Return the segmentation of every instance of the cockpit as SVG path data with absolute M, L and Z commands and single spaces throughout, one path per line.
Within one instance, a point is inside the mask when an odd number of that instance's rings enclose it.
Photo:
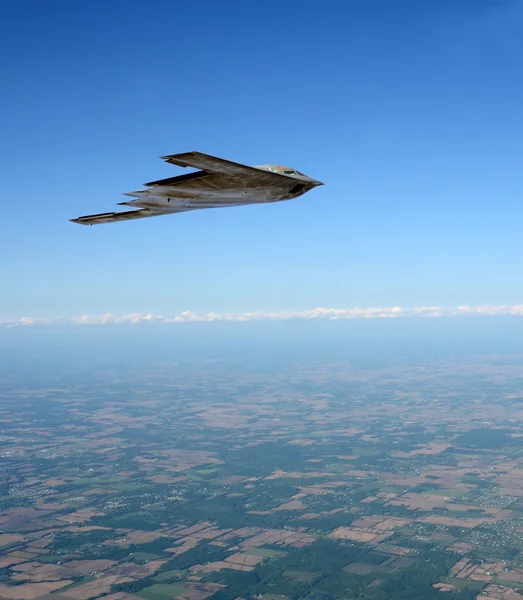
M 307 177 L 306 175 L 294 169 L 288 167 L 277 165 L 257 165 L 256 168 L 281 174 L 289 176 L 302 177 Z
M 283 168 L 283 174 L 288 175 L 292 175 L 305 176 L 304 174 L 295 170 L 286 168 Z

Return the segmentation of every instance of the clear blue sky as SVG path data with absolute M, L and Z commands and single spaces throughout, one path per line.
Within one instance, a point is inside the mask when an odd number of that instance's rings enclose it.
M 523 3 L 519 0 L 377 0 L 176 2 L 172 0 L 21 0 L 4 4 L 0 28 L 2 217 L 0 221 L 0 320 L 30 315 L 45 317 L 131 312 L 173 314 L 184 310 L 219 312 L 297 310 L 317 307 L 521 304 L 523 297 Z M 212 210 L 85 229 L 67 221 L 79 215 L 114 210 L 125 192 L 140 188 L 144 182 L 181 173 L 157 157 L 190 150 L 203 151 L 248 164 L 277 163 L 289 165 L 327 184 L 292 202 L 247 208 Z

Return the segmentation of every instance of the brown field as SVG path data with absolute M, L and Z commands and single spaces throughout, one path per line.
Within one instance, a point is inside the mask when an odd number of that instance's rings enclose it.
M 112 560 L 100 559 L 98 560 L 75 560 L 64 563 L 63 566 L 67 568 L 72 569 L 76 574 L 83 575 L 87 575 L 94 572 L 104 571 L 116 563 Z
M 24 536 L 19 534 L 11 533 L 1 533 L 0 536 L 0 546 L 3 546 L 15 543 L 23 540 Z
M 104 596 L 103 597 L 104 600 L 143 600 L 143 598 L 139 596 L 131 595 L 124 592 L 118 592 L 120 593 L 111 594 Z M 52 598 L 48 599 L 52 600 Z
M 16 551 L 9 553 L 10 558 L 11 557 L 27 559 L 31 559 L 38 555 L 42 553 L 40 550 L 36 549 L 36 551 L 31 552 L 27 546 L 24 551 Z
M 212 526 L 205 529 L 201 529 L 190 536 L 198 539 L 202 539 L 211 540 L 231 532 L 231 529 L 219 529 L 215 526 Z
M 306 533 L 302 533 L 289 530 L 279 530 L 269 529 L 242 542 L 242 546 L 246 548 L 258 547 L 267 544 L 271 544 L 296 547 L 302 547 L 313 542 L 316 539 Z
M 386 534 L 381 534 L 381 535 L 376 532 L 369 531 L 365 531 L 362 529 L 354 529 L 346 527 L 339 527 L 330 534 L 332 538 L 341 539 L 349 539 L 354 541 L 367 542 L 371 542 L 380 541 L 384 539 L 389 535 L 392 533 Z
M 503 578 L 507 575 L 514 577 L 513 581 L 518 581 L 521 577 L 523 571 L 519 570 L 504 572 L 505 564 L 501 562 L 496 563 L 490 562 L 484 562 L 480 564 L 470 564 L 470 560 L 465 557 L 457 562 L 449 571 L 449 575 L 462 579 L 469 579 L 475 581 L 490 582 L 495 575 L 502 574 Z
M 47 479 L 43 484 L 44 486 L 49 487 L 53 487 L 63 485 L 67 482 L 63 479 Z
M 465 554 L 469 552 L 473 549 L 473 545 L 468 543 L 462 542 L 456 542 L 449 547 L 452 551 L 460 553 Z
M 476 518 L 458 518 L 439 516 L 427 516 L 420 519 L 418 521 L 431 523 L 439 525 L 450 526 L 455 526 L 469 528 L 474 528 L 483 523 L 488 519 Z
M 337 539 L 348 539 L 363 542 L 378 542 L 383 540 L 392 535 L 395 528 L 404 526 L 411 522 L 409 519 L 396 517 L 376 516 L 368 516 L 355 520 L 350 527 L 339 527 L 332 532 L 330 536 Z
M 25 559 L 8 556 L 4 556 L 0 557 L 0 568 L 4 568 L 8 567 L 12 565 L 16 565 L 25 562 Z
M 52 538 L 42 538 L 31 542 L 31 546 L 40 550 L 41 552 L 41 549 L 46 547 L 47 546 L 52 542 Z
M 176 600 L 204 600 L 226 586 L 221 584 L 213 583 L 204 583 L 184 582 L 182 586 L 187 588 L 186 592 L 176 597 Z
M 182 554 L 193 548 L 199 544 L 198 540 L 190 540 L 185 542 L 179 546 L 166 548 L 164 551 L 167 552 L 172 552 L 173 556 L 177 556 Z
M 513 571 L 503 572 L 499 574 L 499 579 L 504 582 L 508 582 L 523 583 L 523 573 L 519 570 L 515 570 Z
M 405 518 L 381 516 L 368 516 L 356 520 L 352 523 L 352 527 L 371 528 L 379 532 L 392 530 L 397 527 L 402 527 L 409 524 L 412 520 Z
M 127 563 L 122 563 L 106 571 L 104 575 L 117 576 L 123 576 L 137 579 L 146 578 L 150 576 L 161 568 L 167 561 L 167 559 L 160 559 L 158 560 L 152 560 L 144 564 L 138 564 L 129 562 Z
M 180 529 L 176 532 L 178 536 L 183 537 L 191 535 L 199 531 L 213 526 L 210 522 L 202 522 L 193 526 Z
M 26 563 L 13 566 L 12 570 L 17 572 L 17 574 L 12 576 L 12 581 L 21 581 L 28 580 L 32 582 L 53 581 L 58 581 L 73 577 L 78 574 L 73 571 L 75 570 L 56 564 L 43 564 L 36 562 L 26 562 Z
M 449 575 L 453 577 L 457 577 L 455 576 L 464 569 L 469 562 L 471 560 L 467 558 L 462 558 L 464 559 L 461 559 L 456 563 L 454 565 L 449 571 Z
M 231 569 L 241 571 L 253 571 L 254 567 L 246 565 L 237 564 L 237 563 L 221 561 L 213 562 L 204 565 L 196 565 L 190 568 L 192 571 L 199 572 L 210 572 L 219 571 L 223 569 Z
M 69 526 L 71 527 L 66 527 L 65 530 L 66 531 L 74 533 L 82 533 L 90 531 L 101 530 L 111 531 L 111 529 L 107 527 L 97 526 Z M 35 543 L 31 544 L 35 546 Z M 126 530 L 126 532 L 128 531 L 130 530 Z
M 390 505 L 399 506 L 401 505 L 406 506 L 411 510 L 431 510 L 436 507 L 443 507 L 448 501 L 445 497 L 433 494 L 426 494 L 409 492 L 390 500 L 385 504 Z
M 476 598 L 479 599 L 484 599 L 488 598 L 492 600 L 523 600 L 523 595 L 519 594 L 512 588 L 500 585 L 495 585 L 491 584 L 480 593 Z
M 105 513 L 98 511 L 93 508 L 85 508 L 78 511 L 57 517 L 57 520 L 63 521 L 68 523 L 75 522 L 82 522 L 87 521 L 96 516 L 104 516 Z
M 71 584 L 72 580 L 66 580 L 62 581 L 56 582 L 32 583 L 28 583 L 17 586 L 10 586 L 0 583 L 0 598 L 8 600 L 33 600 L 53 591 L 64 587 Z
M 246 554 L 240 553 L 235 553 L 225 559 L 225 562 L 230 562 L 242 565 L 255 566 L 263 561 L 263 557 L 259 556 L 254 556 Z
M 370 496 L 361 500 L 362 503 L 369 503 L 374 501 L 378 499 L 377 498 L 376 496 Z
M 432 443 L 418 449 L 407 452 L 395 452 L 391 454 L 394 457 L 406 457 L 418 455 L 422 454 L 431 455 L 439 454 L 443 452 L 448 448 L 448 444 L 436 443 Z
M 166 537 L 165 534 L 159 533 L 155 531 L 148 531 L 136 530 L 128 533 L 123 536 L 123 539 L 117 540 L 107 540 L 102 543 L 105 545 L 115 545 L 124 547 L 128 547 L 135 544 L 143 544 L 151 542 L 161 537 Z
M 297 500 L 292 500 L 286 503 L 282 504 L 275 508 L 264 511 L 248 511 L 249 514 L 253 514 L 262 515 L 272 514 L 279 511 L 292 510 L 302 510 L 306 508 L 306 507 L 298 498 Z
M 274 508 L 275 511 L 290 510 L 301 510 L 307 507 L 298 499 L 296 499 L 279 505 L 275 510 Z
M 398 546 L 390 546 L 386 545 L 388 546 L 380 546 L 380 551 L 383 552 L 403 556 L 412 552 L 412 549 Z
M 314 471 L 308 472 L 288 472 L 281 470 L 276 470 L 270 475 L 264 478 L 267 480 L 273 480 L 283 478 L 302 479 L 324 477 L 329 476 L 333 476 L 333 473 L 315 472 Z
M 91 598 L 96 598 L 109 592 L 113 584 L 128 582 L 133 581 L 132 577 L 111 576 L 107 575 L 102 575 L 98 578 L 89 582 L 81 584 L 67 591 L 67 597 L 73 600 L 87 600 Z

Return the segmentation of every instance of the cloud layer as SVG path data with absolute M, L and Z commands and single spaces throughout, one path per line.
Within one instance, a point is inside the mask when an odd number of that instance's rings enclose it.
M 0 321 L 0 326 L 9 327 L 62 324 L 75 325 L 133 324 L 148 323 L 155 323 L 226 322 L 269 321 L 282 320 L 315 320 L 380 319 L 417 317 L 428 318 L 466 316 L 523 316 L 523 304 L 519 305 L 488 305 L 472 307 L 465 305 L 452 308 L 433 306 L 425 306 L 412 308 L 392 307 L 350 308 L 317 308 L 299 311 L 259 312 L 227 313 L 223 314 L 215 313 L 198 314 L 188 311 L 172 316 L 164 316 L 153 314 L 134 313 L 125 315 L 117 315 L 109 313 L 98 315 L 84 315 L 76 317 L 62 317 L 48 318 L 24 317 L 9 321 Z

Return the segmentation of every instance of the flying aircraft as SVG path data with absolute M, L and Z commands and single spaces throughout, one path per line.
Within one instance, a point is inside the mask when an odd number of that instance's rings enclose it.
M 134 210 L 89 215 L 70 220 L 81 225 L 91 225 L 138 219 L 184 212 L 201 209 L 228 207 L 274 202 L 294 199 L 316 187 L 324 184 L 293 169 L 277 165 L 248 166 L 199 152 L 188 152 L 160 157 L 168 163 L 182 167 L 191 167 L 201 170 L 191 173 L 151 182 L 144 184 L 147 189 L 124 194 L 135 199 L 117 204 L 124 206 L 132 206 Z

